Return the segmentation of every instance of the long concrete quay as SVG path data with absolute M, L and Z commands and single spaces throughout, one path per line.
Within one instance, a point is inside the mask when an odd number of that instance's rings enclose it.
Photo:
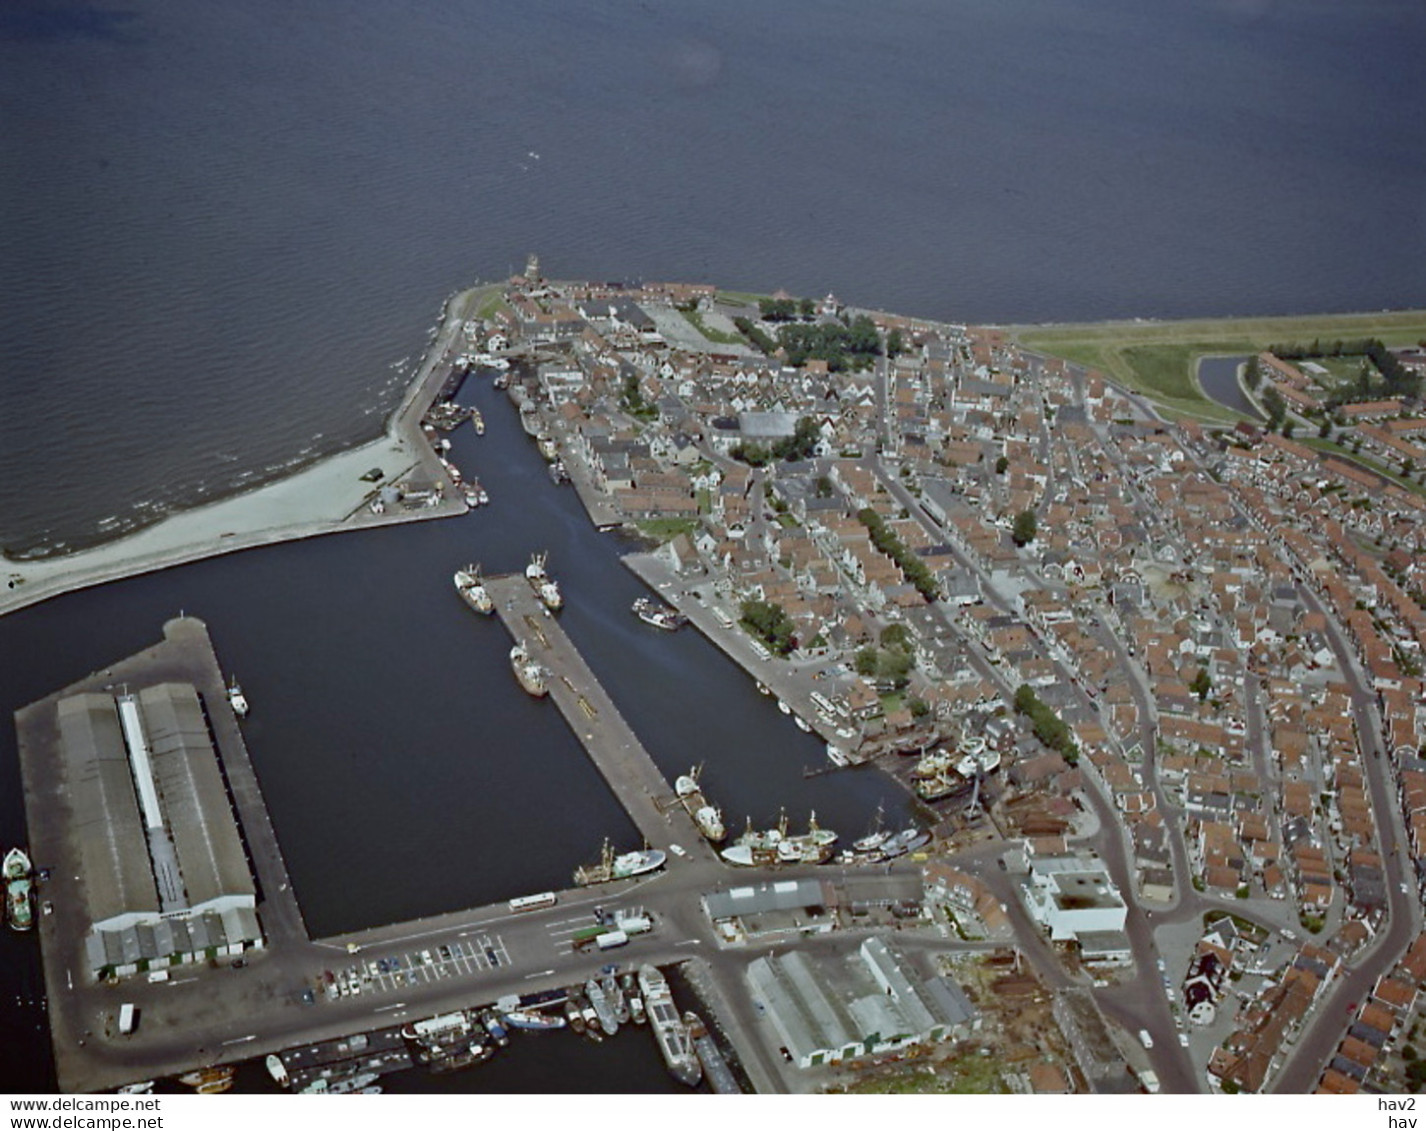
M 716 858 L 681 805 L 677 804 L 672 788 L 553 615 L 549 612 L 523 576 L 511 575 L 488 578 L 485 583 L 502 622 L 514 640 L 525 644 L 533 659 L 548 671 L 549 693 L 598 769 L 650 846 L 667 849 L 670 843 L 677 843 L 685 852 L 713 862 Z

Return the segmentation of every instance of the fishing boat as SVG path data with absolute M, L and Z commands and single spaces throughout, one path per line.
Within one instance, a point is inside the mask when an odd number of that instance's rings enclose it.
M 583 886 L 623 879 L 652 872 L 663 866 L 668 858 L 662 850 L 648 848 L 616 855 L 610 843 L 607 839 L 603 845 L 599 864 L 578 868 L 574 875 L 575 882 Z
M 367 1072 L 360 1072 L 351 1076 L 329 1080 L 327 1090 L 327 1094 L 349 1094 L 358 1092 L 374 1083 L 379 1077 L 377 1073 Z
M 600 1027 L 607 1036 L 617 1035 L 619 1024 L 613 1002 L 608 996 L 605 986 L 597 979 L 589 979 L 585 985 L 585 993 L 596 1015 Z
M 470 416 L 474 429 L 478 435 L 483 435 L 485 431 L 485 426 L 483 417 L 478 408 L 472 407 L 470 410 Z
M 636 976 L 632 973 L 626 973 L 620 978 L 621 988 L 628 1003 L 632 1022 L 637 1025 L 643 1025 L 648 1021 L 643 1000 L 638 988 Z
M 238 718 L 245 718 L 249 712 L 249 705 L 235 677 L 233 677 L 227 689 L 227 696 L 232 710 Z
M 628 1023 L 631 1015 L 628 1003 L 614 975 L 610 973 L 604 975 L 600 981 L 603 989 L 614 1010 L 616 1021 L 621 1025 Z
M 853 851 L 859 853 L 871 853 L 880 850 L 891 836 L 891 832 L 882 827 L 884 812 L 883 806 L 879 804 L 873 820 L 872 827 L 868 834 L 853 842 L 852 847 Z
M 791 836 L 785 836 L 778 845 L 778 857 L 780 863 L 823 863 L 830 859 L 838 835 L 833 831 L 819 827 L 814 811 L 810 816 L 807 833 Z
M 456 1071 L 491 1059 L 495 1054 L 495 1048 L 473 1040 L 465 1047 L 449 1054 L 432 1060 L 430 1064 L 430 1072 L 440 1074 Z
M 532 660 L 528 651 L 523 644 L 516 644 L 510 651 L 510 663 L 518 682 L 527 693 L 537 698 L 546 696 L 548 692 L 545 669 Z
M 930 841 L 930 834 L 916 827 L 912 826 L 892 836 L 883 846 L 881 850 L 883 856 L 887 859 L 892 859 L 922 847 Z
M 631 609 L 640 620 L 654 627 L 667 631 L 675 631 L 687 623 L 687 618 L 670 606 L 658 604 L 647 597 L 639 597 L 633 603 Z
M 269 1054 L 265 1060 L 266 1068 L 273 1080 L 280 1086 L 286 1087 L 290 1085 L 291 1079 L 283 1061 L 275 1054 Z
M 453 580 L 458 593 L 472 609 L 486 615 L 492 614 L 495 608 L 493 600 L 483 583 L 479 564 L 469 564 L 463 569 L 456 571 Z
M 206 1095 L 216 1091 L 225 1091 L 231 1087 L 236 1069 L 231 1066 L 219 1066 L 193 1070 L 177 1077 L 177 1081 L 202 1092 L 207 1087 Z M 224 1084 L 228 1087 L 213 1087 Z
M 543 604 L 552 612 L 562 609 L 563 601 L 558 585 L 549 575 L 546 568 L 547 553 L 541 552 L 532 555 L 531 560 L 525 571 L 526 579 Z
M 517 1010 L 506 1011 L 503 1015 L 502 1020 L 517 1029 L 536 1031 L 560 1029 L 566 1027 L 566 1018 L 531 1010 Z
M 32 929 L 34 924 L 31 874 L 33 870 L 31 860 L 22 848 L 14 847 L 5 855 L 2 868 L 6 889 L 5 915 L 10 926 L 17 931 L 27 931 Z
M 702 1070 L 687 1029 L 674 1004 L 671 992 L 663 975 L 656 967 L 646 964 L 639 966 L 638 980 L 649 1020 L 671 1076 L 690 1087 L 696 1086 L 702 1075 Z
M 699 769 L 695 767 L 687 774 L 678 776 L 675 783 L 675 790 L 681 802 L 703 836 L 712 843 L 718 843 L 725 839 L 726 831 L 720 811 L 708 803 L 698 784 Z

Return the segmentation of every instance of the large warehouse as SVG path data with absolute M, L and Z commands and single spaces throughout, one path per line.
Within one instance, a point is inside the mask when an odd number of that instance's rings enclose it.
M 133 694 L 84 693 L 61 699 L 57 706 L 60 740 L 83 857 L 82 879 L 91 928 L 85 942 L 88 965 L 93 977 L 120 976 L 263 945 L 255 908 L 255 887 L 199 697 L 191 683 L 158 684 Z
M 748 967 L 747 978 L 755 1000 L 763 1007 L 793 1062 L 804 1068 L 901 1049 L 917 1044 L 964 1037 L 980 1026 L 980 1016 L 959 986 L 945 977 L 921 978 L 908 960 L 879 937 L 866 938 L 853 956 L 814 963 L 801 950 L 755 959 Z

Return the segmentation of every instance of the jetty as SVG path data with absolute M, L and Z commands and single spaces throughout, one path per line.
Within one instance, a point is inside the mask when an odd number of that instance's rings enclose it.
M 549 694 L 591 759 L 648 844 L 667 846 L 672 840 L 691 850 L 708 852 L 704 839 L 682 807 L 662 807 L 659 802 L 670 794 L 670 784 L 555 618 L 549 614 L 522 574 L 487 578 L 486 587 L 495 603 L 496 613 L 514 640 L 525 642 L 535 660 L 550 673 Z

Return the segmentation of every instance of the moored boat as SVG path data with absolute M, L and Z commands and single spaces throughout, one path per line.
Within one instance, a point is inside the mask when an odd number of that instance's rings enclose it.
M 682 804 L 703 836 L 712 843 L 718 843 L 725 839 L 726 831 L 720 810 L 708 803 L 698 784 L 698 770 L 695 766 L 688 774 L 678 776 L 675 783 L 675 790 Z
M 562 608 L 563 600 L 558 585 L 548 574 L 546 566 L 548 556 L 546 552 L 541 552 L 532 555 L 530 563 L 526 567 L 525 574 L 527 581 L 545 606 L 552 612 Z
M 479 564 L 470 564 L 454 573 L 454 583 L 458 593 L 472 609 L 486 615 L 494 613 L 494 603 L 483 583 Z
M 605 840 L 599 864 L 578 868 L 574 876 L 575 882 L 583 886 L 628 878 L 652 872 L 663 866 L 667 858 L 666 853 L 657 849 L 643 849 L 615 855 L 610 842 Z
M 10 926 L 17 931 L 29 931 L 34 925 L 31 876 L 33 869 L 30 859 L 22 848 L 14 847 L 6 855 L 3 862 L 3 875 L 6 886 L 5 916 Z
M 265 1065 L 272 1079 L 280 1086 L 287 1087 L 291 1082 L 289 1073 L 280 1057 L 275 1054 L 269 1054 L 265 1060 Z
M 930 833 L 913 826 L 894 835 L 885 842 L 881 849 L 881 853 L 885 859 L 895 858 L 922 847 L 930 841 Z
M 249 712 L 249 705 L 235 677 L 233 677 L 227 689 L 227 695 L 231 708 L 238 718 L 245 718 Z
M 664 976 L 656 967 L 645 963 L 638 968 L 638 980 L 648 1017 L 661 1053 L 671 1074 L 676 1079 L 691 1088 L 701 1080 L 702 1070 L 685 1025 L 674 1004 L 671 992 Z
M 532 660 L 528 651 L 523 644 L 517 644 L 511 649 L 510 658 L 512 669 L 519 683 L 528 694 L 538 698 L 547 695 L 548 689 L 545 670 L 537 663 Z
M 534 1031 L 560 1029 L 566 1027 L 566 1018 L 533 1010 L 511 1010 L 504 1013 L 502 1020 L 515 1028 Z
M 687 618 L 670 606 L 658 604 L 647 597 L 639 597 L 632 604 L 632 610 L 639 619 L 645 623 L 666 631 L 674 631 L 687 623 Z
M 617 1035 L 619 1024 L 613 1002 L 609 997 L 603 983 L 595 979 L 591 979 L 586 982 L 585 993 L 597 1016 L 600 1027 L 607 1036 Z

